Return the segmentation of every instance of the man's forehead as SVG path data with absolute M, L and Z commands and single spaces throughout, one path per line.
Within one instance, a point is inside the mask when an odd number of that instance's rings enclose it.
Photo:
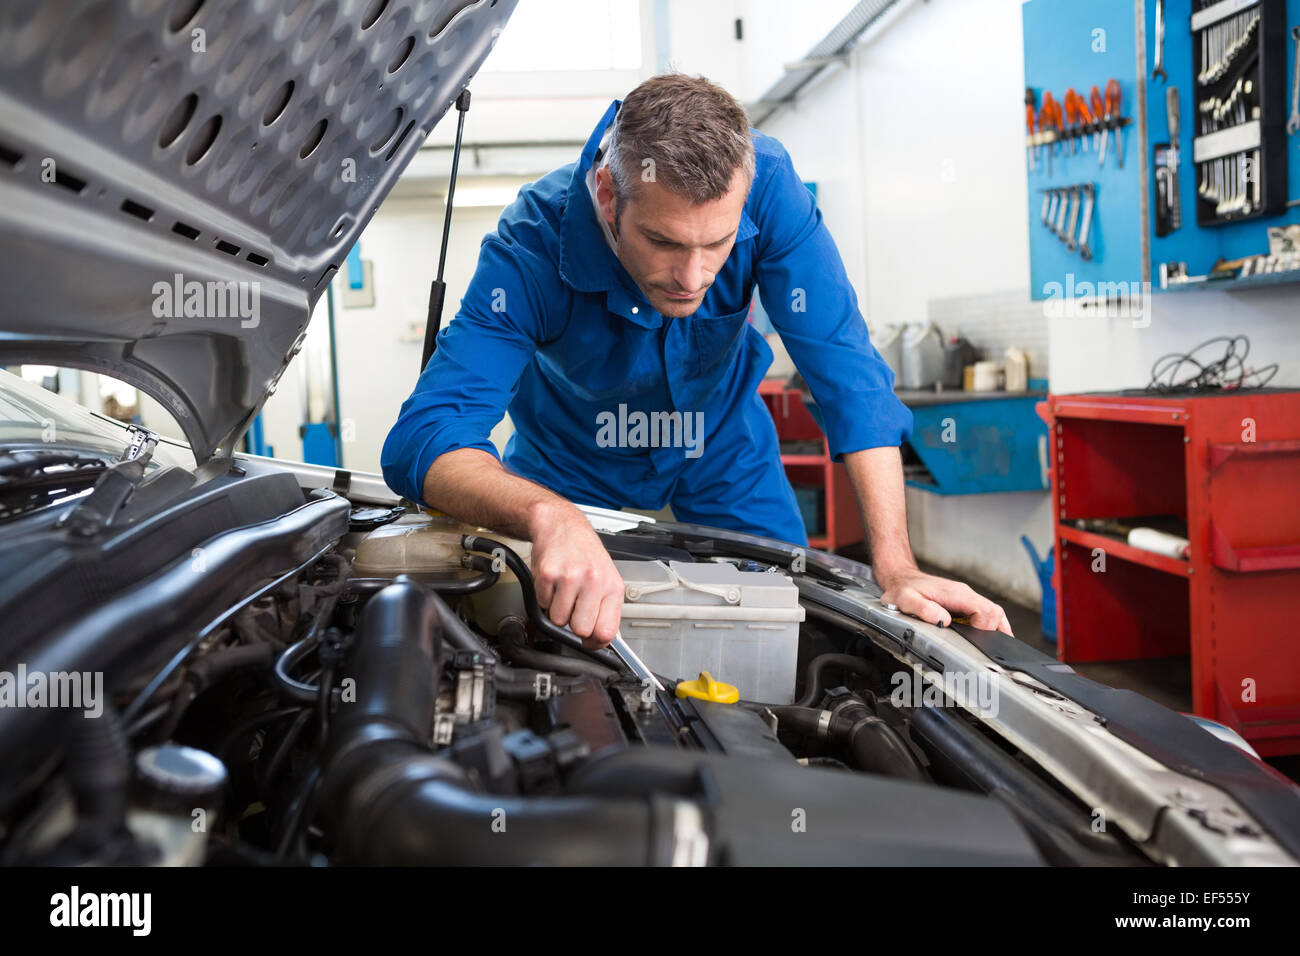
M 743 179 L 728 194 L 717 200 L 696 204 L 657 183 L 644 183 L 630 199 L 627 210 L 632 213 L 635 225 L 652 237 L 685 243 L 708 245 L 723 241 L 735 234 L 739 225 L 747 192 Z

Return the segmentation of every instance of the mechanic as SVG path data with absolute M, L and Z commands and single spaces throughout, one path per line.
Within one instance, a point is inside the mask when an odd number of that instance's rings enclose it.
M 674 519 L 807 544 L 804 525 L 780 458 L 775 425 L 756 389 L 773 359 L 771 348 L 747 319 L 754 287 L 823 415 L 831 452 L 848 470 L 868 532 L 872 568 L 887 602 L 932 623 L 946 625 L 957 612 L 980 628 L 1011 631 L 1002 609 L 961 583 L 922 573 L 915 564 L 908 539 L 899 444 L 910 434 L 911 414 L 893 393 L 893 374 L 874 349 L 838 252 L 815 203 L 780 142 L 749 127 L 744 110 L 730 94 L 703 78 L 672 74 L 653 77 L 608 108 L 576 162 L 524 187 L 482 243 L 477 268 L 456 317 L 438 333 L 435 352 L 386 440 L 382 455 L 383 475 L 395 492 L 463 520 L 532 541 L 537 594 L 549 617 L 595 645 L 611 642 L 620 622 L 624 585 L 600 540 L 573 502 L 611 508 L 672 509 Z M 508 408 L 515 430 L 500 461 L 488 436 Z

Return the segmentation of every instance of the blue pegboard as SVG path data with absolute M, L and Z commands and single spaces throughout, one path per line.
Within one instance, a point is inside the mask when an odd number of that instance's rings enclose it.
M 1045 154 L 1029 177 L 1031 290 L 1033 300 L 1047 299 L 1050 282 L 1077 289 L 1082 283 L 1142 282 L 1141 231 L 1137 126 L 1124 128 L 1124 169 L 1119 169 L 1114 158 L 1115 142 L 1113 133 L 1105 166 L 1099 168 L 1097 153 L 1079 143 L 1078 152 L 1071 155 L 1068 144 L 1054 157 L 1049 175 Z M 1136 56 L 1136 13 L 1131 0 L 1031 0 L 1023 6 L 1025 83 L 1036 91 L 1041 106 L 1043 90 L 1049 90 L 1059 104 L 1071 86 L 1086 100 L 1093 85 L 1104 91 L 1110 77 L 1120 81 L 1123 115 L 1137 118 Z M 1094 254 L 1090 262 L 1071 252 L 1040 221 L 1043 187 L 1086 183 L 1096 183 L 1097 203 L 1090 239 Z

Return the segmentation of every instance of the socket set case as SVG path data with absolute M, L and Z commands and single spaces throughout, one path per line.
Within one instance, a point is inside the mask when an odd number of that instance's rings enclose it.
M 1285 210 L 1287 201 L 1287 66 L 1288 34 L 1285 4 L 1271 0 L 1196 0 L 1190 21 L 1194 67 L 1188 104 L 1194 135 L 1192 160 L 1196 173 L 1196 223 L 1202 226 L 1214 226 L 1277 215 Z

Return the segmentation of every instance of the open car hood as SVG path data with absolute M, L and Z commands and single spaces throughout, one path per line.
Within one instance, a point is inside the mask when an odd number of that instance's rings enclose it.
M 164 404 L 177 418 L 199 461 L 229 455 L 300 346 L 314 305 L 398 176 L 486 58 L 517 0 L 103 0 L 74 3 L 11 0 L 0 7 L 0 269 L 6 298 L 0 309 L 0 364 L 33 363 L 81 367 L 131 382 Z

